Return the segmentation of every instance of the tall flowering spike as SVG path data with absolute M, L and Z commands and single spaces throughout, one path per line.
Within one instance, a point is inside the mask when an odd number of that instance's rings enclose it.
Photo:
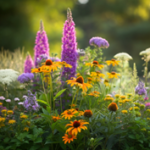
M 64 61 L 72 66 L 72 68 L 64 68 L 62 72 L 62 76 L 63 78 L 65 77 L 66 79 L 70 79 L 70 78 L 75 76 L 76 72 L 77 62 L 77 44 L 76 39 L 75 24 L 72 18 L 72 14 L 70 9 L 68 9 L 67 12 L 67 20 L 65 22 L 63 32 L 62 42 L 62 46 L 61 61 Z
M 35 66 L 34 65 L 32 58 L 28 52 L 26 58 L 24 65 L 24 73 L 31 73 L 31 69 Z
M 49 56 L 49 45 L 47 35 L 45 31 L 44 30 L 43 22 L 41 20 L 40 25 L 40 29 L 37 33 L 36 40 L 35 40 L 34 55 L 34 61 L 35 67 L 38 67 L 38 58 L 41 56 L 39 55 L 45 54 Z

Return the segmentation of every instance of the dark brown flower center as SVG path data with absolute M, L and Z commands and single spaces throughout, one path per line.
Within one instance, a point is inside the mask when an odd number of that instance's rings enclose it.
M 88 81 L 92 81 L 92 78 L 88 78 Z
M 40 68 L 38 68 L 38 71 L 40 71 Z
M 99 64 L 98 61 L 93 61 L 93 64 L 97 64 L 95 65 Z
M 45 65 L 49 66 L 53 64 L 52 60 L 48 59 L 47 61 L 46 59 Z
M 108 80 L 104 79 L 106 80 L 103 82 L 107 82 L 108 84 Z
M 84 80 L 82 76 L 79 76 L 76 80 L 76 82 L 83 84 L 84 82 Z
M 96 72 L 98 76 L 101 72 L 100 71 L 96 71 Z
M 90 110 L 85 110 L 84 112 L 84 116 L 89 118 L 90 117 L 92 116 L 92 111 Z
M 115 59 L 111 59 L 111 61 L 117 61 Z
M 80 122 L 78 121 L 74 121 L 73 123 L 73 127 L 76 128 L 80 126 Z
M 73 113 L 70 111 L 68 111 L 67 114 L 69 114 L 69 115 Z
M 111 72 L 112 76 L 113 75 L 117 74 L 115 72 Z
M 77 111 L 80 109 L 76 108 L 74 109 Z

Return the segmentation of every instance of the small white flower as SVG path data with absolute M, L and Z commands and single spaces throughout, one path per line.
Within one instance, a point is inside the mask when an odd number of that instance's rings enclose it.
M 114 56 L 114 58 L 118 59 L 119 60 L 124 60 L 122 61 L 126 60 L 129 61 L 127 60 L 132 60 L 132 58 L 128 53 L 122 52 L 123 53 L 119 53 Z
M 5 97 L 1 96 L 0 95 L 0 100 L 5 100 Z
M 16 97 L 14 100 L 15 101 L 19 101 L 20 99 Z
M 150 48 L 148 48 L 145 50 L 140 52 L 140 55 L 150 55 Z
M 23 105 L 24 103 L 23 102 L 19 102 L 18 105 Z
M 11 102 L 11 100 L 9 99 L 4 100 L 7 102 Z
M 1 69 L 0 72 L 0 82 L 3 84 L 7 84 L 8 85 L 12 82 L 16 80 L 17 80 L 17 78 L 19 74 L 19 72 L 15 71 L 12 69 Z

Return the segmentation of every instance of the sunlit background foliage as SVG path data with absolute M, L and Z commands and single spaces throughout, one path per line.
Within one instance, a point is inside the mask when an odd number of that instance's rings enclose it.
M 33 55 L 34 51 L 33 51 L 36 34 L 39 29 L 40 19 L 44 22 L 45 31 L 47 33 L 50 45 L 50 54 L 57 52 L 59 57 L 61 53 L 61 42 L 63 27 L 66 17 L 67 8 L 70 7 L 72 11 L 74 21 L 76 25 L 78 48 L 84 48 L 89 46 L 89 39 L 94 36 L 99 36 L 104 38 L 108 40 L 111 46 L 104 52 L 108 59 L 114 55 L 119 52 L 127 52 L 133 57 L 133 61 L 131 61 L 131 65 L 136 62 L 139 75 L 142 76 L 142 61 L 139 55 L 139 52 L 146 49 L 146 48 L 150 47 L 150 0 L 132 0 L 128 1 L 122 0 L 12 0 L 14 1 L 6 0 L 0 0 L 0 16 L 1 20 L 0 27 L 0 47 L 2 52 L 2 48 L 6 50 L 13 51 L 18 48 L 24 48 L 25 52 L 29 51 Z

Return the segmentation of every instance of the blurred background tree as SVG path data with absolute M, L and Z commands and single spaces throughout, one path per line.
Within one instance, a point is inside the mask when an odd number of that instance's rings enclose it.
M 83 0 L 12 0 L 14 1 L 6 0 L 0 0 L 0 16 L 1 20 L 0 27 L 0 46 L 11 51 L 19 47 L 25 47 L 25 51 L 29 51 L 33 55 L 34 51 L 33 50 L 36 34 L 39 29 L 40 20 L 44 21 L 44 26 L 48 36 L 50 47 L 50 53 L 57 52 L 59 57 L 61 53 L 61 40 L 63 28 L 63 25 L 66 19 L 67 8 L 70 7 L 72 11 L 73 15 L 74 22 L 76 23 L 76 27 L 78 47 L 83 49 L 89 45 L 89 39 L 94 36 L 99 36 L 107 39 L 110 43 L 110 47 L 106 50 L 104 50 L 104 54 L 106 55 L 107 59 L 111 59 L 116 53 L 122 52 L 126 52 L 130 54 L 133 58 L 132 63 L 136 62 L 139 74 L 142 75 L 142 63 L 140 55 L 139 57 L 139 52 L 146 49 L 146 48 L 150 47 L 150 0 Z

